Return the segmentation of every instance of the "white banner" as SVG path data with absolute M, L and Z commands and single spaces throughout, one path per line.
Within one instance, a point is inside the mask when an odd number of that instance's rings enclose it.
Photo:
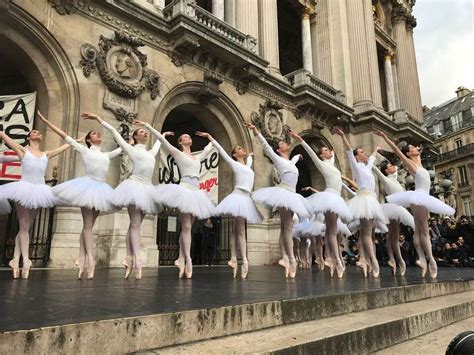
M 29 94 L 0 96 L 0 129 L 13 139 L 19 144 L 23 146 L 27 146 L 27 136 L 33 127 L 36 99 L 36 93 Z M 0 180 L 17 180 L 21 178 L 21 164 L 18 162 L 11 162 L 9 163 L 0 163 Z M 12 151 L 5 145 L 3 141 L 0 141 L 0 155 L 17 155 Z
M 218 202 L 218 169 L 219 155 L 214 146 L 211 151 L 203 162 L 201 162 L 201 167 L 199 184 L 199 188 L 207 194 L 211 201 L 217 204 Z M 159 184 L 174 183 L 179 183 L 181 178 L 180 172 L 176 163 L 171 155 L 162 145 L 160 150 L 159 177 Z M 193 152 L 193 155 L 202 153 L 200 152 Z

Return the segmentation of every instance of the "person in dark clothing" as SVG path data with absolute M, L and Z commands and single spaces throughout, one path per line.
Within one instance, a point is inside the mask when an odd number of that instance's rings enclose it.
M 410 246 L 404 235 L 403 234 L 399 236 L 399 240 L 400 248 L 402 256 L 406 263 L 408 262 L 408 258 L 410 249 Z
M 464 217 L 464 215 L 460 217 L 456 232 L 457 232 L 457 237 L 462 236 L 465 241 L 466 244 L 469 245 L 470 249 L 470 256 L 474 258 L 474 226 L 465 215 Z
M 215 255 L 216 247 L 216 234 L 214 226 L 211 219 L 209 218 L 206 220 L 202 230 L 203 234 L 203 254 L 204 258 L 203 262 L 209 266 L 213 265 Z

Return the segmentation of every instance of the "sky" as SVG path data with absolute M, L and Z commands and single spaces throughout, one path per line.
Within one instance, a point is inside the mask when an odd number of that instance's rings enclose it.
M 438 105 L 456 96 L 455 91 L 459 86 L 464 86 L 474 91 L 474 0 L 417 0 L 413 12 L 417 20 L 417 26 L 414 30 L 414 37 L 419 79 L 421 88 L 422 104 L 430 107 Z

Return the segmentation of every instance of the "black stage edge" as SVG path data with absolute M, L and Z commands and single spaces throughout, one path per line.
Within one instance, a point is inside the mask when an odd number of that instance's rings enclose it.
M 128 280 L 122 279 L 123 269 L 98 269 L 94 280 L 76 280 L 76 270 L 31 270 L 29 280 L 13 280 L 9 269 L 0 270 L 0 332 L 23 330 L 93 321 L 178 312 L 254 303 L 258 302 L 320 297 L 393 288 L 402 286 L 444 282 L 445 281 L 465 281 L 474 280 L 474 268 L 440 268 L 437 280 L 422 278 L 418 268 L 408 268 L 405 276 L 392 276 L 388 268 L 382 268 L 380 278 L 363 278 L 357 267 L 349 267 L 343 279 L 330 278 L 327 270 L 323 272 L 316 269 L 299 271 L 295 279 L 285 279 L 282 268 L 274 266 L 255 266 L 250 268 L 248 279 L 232 278 L 230 268 L 226 267 L 195 267 L 193 279 L 177 279 L 177 268 L 166 267 L 143 270 L 143 279 L 139 281 L 132 277 Z

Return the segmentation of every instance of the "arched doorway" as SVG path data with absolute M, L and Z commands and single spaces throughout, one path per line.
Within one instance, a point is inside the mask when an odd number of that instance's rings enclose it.
M 250 148 L 250 139 L 242 124 L 243 120 L 238 111 L 229 99 L 224 96 L 206 105 L 199 103 L 196 99 L 196 95 L 201 88 L 200 83 L 189 82 L 175 87 L 163 100 L 156 114 L 154 126 L 159 128 L 163 131 L 172 131 L 176 133 L 169 141 L 177 147 L 177 138 L 184 133 L 191 135 L 193 142 L 192 151 L 200 151 L 210 142 L 195 135 L 195 131 L 204 131 L 210 133 L 222 146 L 227 151 L 231 151 L 232 147 L 238 144 Z M 165 210 L 158 218 L 157 229 L 157 242 L 160 253 L 160 265 L 172 265 L 178 255 L 179 247 L 178 243 L 180 228 L 178 217 L 176 211 Z M 216 237 L 215 241 L 214 264 L 224 264 L 230 259 L 229 236 L 232 230 L 232 220 L 228 218 L 212 218 Z M 210 243 L 203 241 L 202 231 L 203 221 L 196 221 L 193 226 L 192 258 L 195 265 L 204 264 L 205 247 Z M 217 201 L 218 203 L 233 190 L 233 177 L 230 168 L 225 164 L 218 164 L 218 174 Z M 161 176 L 161 166 L 157 173 Z
M 76 132 L 69 117 L 76 117 L 79 110 L 79 94 L 77 81 L 72 66 L 58 41 L 54 38 L 44 26 L 18 5 L 12 3 L 0 13 L 0 79 L 1 84 L 0 95 L 12 95 L 36 92 L 36 109 L 40 110 L 52 121 L 72 134 Z M 35 266 L 47 266 L 50 256 L 54 210 L 45 208 L 39 214 L 32 229 L 30 257 Z M 9 216 L 0 216 L 0 264 L 6 265 L 12 256 L 14 240 L 18 226 L 15 210 Z M 46 176 L 47 180 L 54 180 L 52 174 L 54 168 L 60 176 L 68 175 L 69 168 L 74 165 L 69 154 L 51 160 Z M 55 135 L 47 132 L 44 126 L 33 123 L 33 127 L 43 132 L 43 150 L 58 146 L 62 141 Z M 0 184 L 10 182 L 3 179 Z

